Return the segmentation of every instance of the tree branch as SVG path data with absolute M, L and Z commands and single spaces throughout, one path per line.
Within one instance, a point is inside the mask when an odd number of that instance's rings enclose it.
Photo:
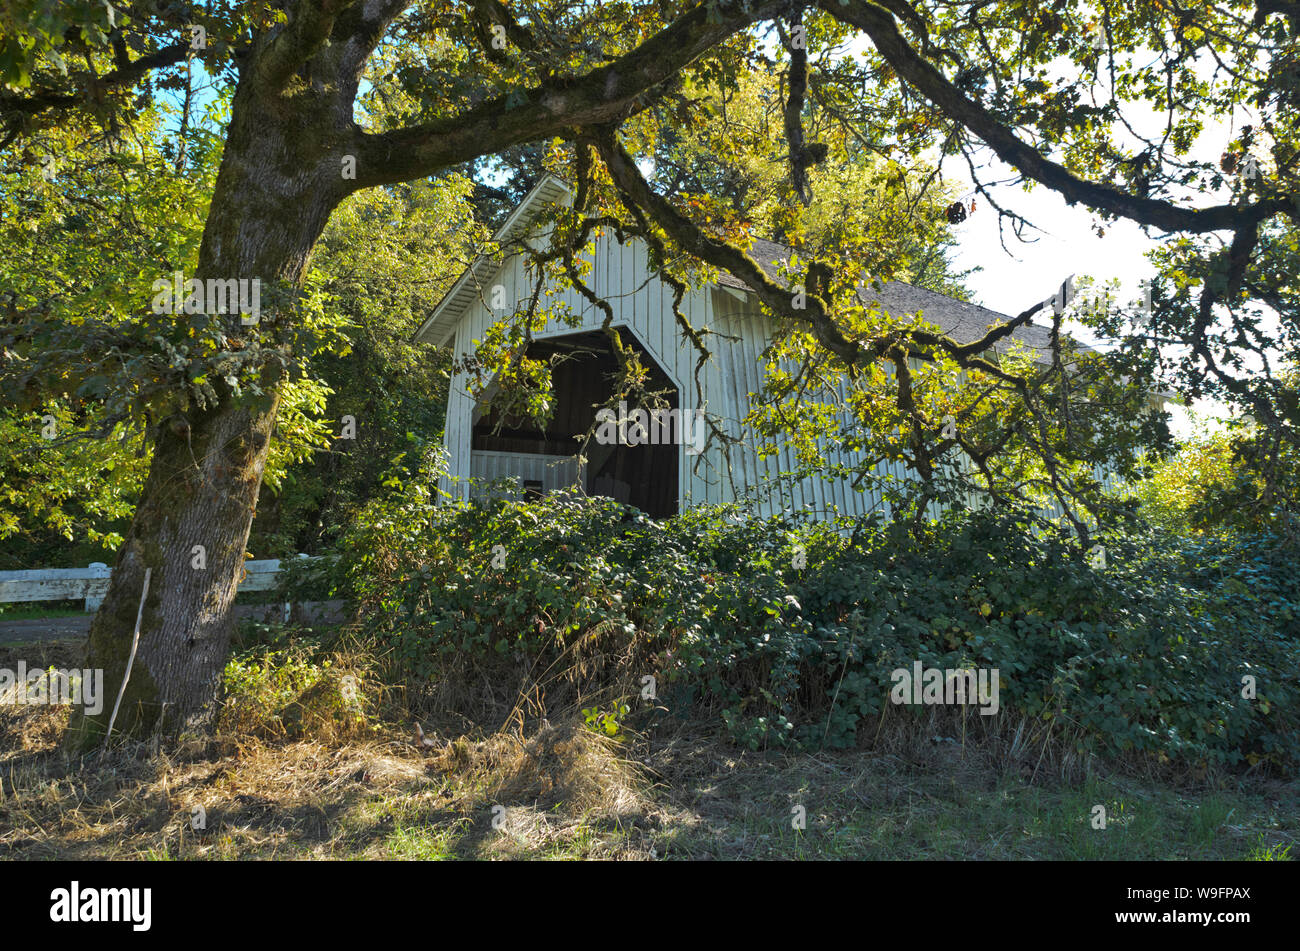
M 775 17 L 787 4 L 786 0 L 767 0 L 742 7 L 741 3 L 711 9 L 701 4 L 616 61 L 575 79 L 551 80 L 527 91 L 521 90 L 498 96 L 453 117 L 376 135 L 357 132 L 358 175 L 350 185 L 357 189 L 393 183 L 429 175 L 441 168 L 522 143 L 540 140 L 580 126 L 596 127 L 635 110 L 638 98 L 658 86 L 677 77 L 685 66 L 750 24 Z
M 887 11 L 868 0 L 817 0 L 819 6 L 836 18 L 869 34 L 876 48 L 898 74 L 944 112 L 984 141 L 1002 160 L 1030 178 L 1058 192 L 1071 203 L 1082 202 L 1088 206 L 1167 231 L 1203 232 L 1246 228 L 1278 213 L 1300 216 L 1293 199 L 1278 195 L 1249 205 L 1219 205 L 1200 209 L 1182 208 L 1165 201 L 1132 195 L 1109 185 L 1082 180 L 1016 137 L 1005 125 L 969 97 L 911 47 L 898 30 L 894 18 Z
M 867 359 L 882 357 L 902 343 L 898 338 L 878 339 L 868 347 L 846 337 L 833 318 L 813 279 L 816 263 L 809 267 L 808 285 L 803 296 L 803 307 L 796 307 L 789 289 L 772 280 L 747 253 L 707 234 L 649 186 L 628 153 L 618 145 L 613 128 L 608 126 L 594 141 L 629 210 L 644 209 L 677 246 L 713 266 L 721 268 L 745 282 L 774 313 L 809 328 L 822 346 L 838 356 L 850 368 L 861 366 Z M 904 336 L 912 345 L 946 353 L 967 370 L 977 370 L 1027 393 L 1027 382 L 982 356 L 988 349 L 1026 323 L 1045 305 L 1039 302 L 1007 322 L 989 330 L 982 338 L 962 345 L 944 335 L 917 328 L 909 328 Z
M 645 210 L 679 247 L 714 266 L 723 268 L 748 284 L 773 311 L 810 327 L 823 346 L 840 357 L 849 366 L 856 365 L 861 354 L 859 345 L 845 337 L 811 289 L 805 294 L 806 308 L 795 308 L 788 289 L 771 280 L 759 265 L 741 250 L 708 235 L 680 213 L 665 199 L 654 192 L 636 167 L 633 159 L 617 142 L 612 127 L 596 140 L 602 159 L 629 206 Z
M 337 17 L 346 9 L 356 4 L 359 0 L 299 0 L 292 8 L 289 23 L 268 42 L 257 59 L 257 79 L 265 91 L 272 92 L 282 89 L 295 72 L 303 66 L 329 37 Z
M 48 92 L 19 97 L 0 94 L 0 113 L 12 113 L 35 115 L 50 109 L 75 107 L 84 103 L 92 85 L 97 89 L 124 87 L 129 87 L 153 70 L 185 62 L 189 48 L 185 43 L 178 43 L 163 48 L 134 60 L 127 65 L 97 78 L 92 77 L 86 89 L 76 93 L 60 93 Z
M 509 59 L 509 55 L 503 50 L 496 49 L 492 44 L 491 26 L 496 25 L 502 26 L 509 40 L 516 48 L 526 51 L 535 51 L 537 46 L 532 34 L 520 25 L 510 12 L 500 0 L 471 0 L 471 4 L 474 9 L 474 31 L 486 55 L 495 60 L 504 61 Z
M 341 73 L 353 97 L 358 79 L 364 69 L 366 63 L 388 28 L 404 9 L 411 4 L 411 0 L 368 0 L 364 3 L 351 5 L 337 16 L 331 39 L 342 47 L 343 51 L 339 61 Z

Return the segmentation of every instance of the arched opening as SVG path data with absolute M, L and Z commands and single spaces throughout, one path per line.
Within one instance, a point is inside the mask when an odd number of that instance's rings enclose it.
M 609 402 L 617 374 L 617 359 L 604 332 L 591 332 L 533 341 L 526 352 L 530 358 L 552 360 L 554 412 L 544 426 L 525 418 L 502 418 L 496 410 L 485 412 L 482 403 L 475 411 L 471 448 L 471 475 L 486 482 L 506 477 L 516 479 L 525 495 L 538 495 L 580 482 L 587 494 L 613 497 L 658 519 L 677 514 L 679 466 L 683 427 L 632 415 L 632 425 L 603 428 L 588 446 L 586 468 L 580 472 L 577 462 L 578 442 L 597 418 L 597 409 Z M 662 391 L 675 420 L 679 406 L 678 392 L 665 371 L 628 330 L 620 328 L 622 342 L 639 352 L 642 365 L 649 371 L 648 391 Z M 648 423 L 643 429 L 636 425 L 638 418 Z

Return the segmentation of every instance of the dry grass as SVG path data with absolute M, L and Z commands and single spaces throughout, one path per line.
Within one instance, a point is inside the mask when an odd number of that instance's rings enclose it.
M 66 709 L 0 706 L 0 857 L 89 859 L 336 858 L 720 858 L 1242 858 L 1300 854 L 1300 793 L 1296 784 L 1250 777 L 1201 776 L 1099 765 L 1070 754 L 1068 737 L 1034 739 L 1026 726 L 991 731 L 982 721 L 935 716 L 901 717 L 882 726 L 866 751 L 798 755 L 740 750 L 713 731 L 663 715 L 637 733 L 611 738 L 589 730 L 578 714 L 526 719 L 517 706 L 507 728 L 475 733 L 461 721 L 433 724 L 421 743 L 411 723 L 367 723 L 345 734 L 334 719 L 302 717 L 291 730 L 256 728 L 234 717 L 215 741 L 170 751 L 139 742 L 84 758 L 70 758 L 59 747 Z M 77 658 L 56 644 L 24 651 L 29 664 L 75 665 Z M 1094 804 L 1104 804 L 1111 819 L 1105 831 L 1092 830 L 1087 820 Z M 793 827 L 798 807 L 806 818 L 803 829 Z
M 60 747 L 68 708 L 0 705 L 0 857 L 68 859 L 502 857 L 581 853 L 599 857 L 642 857 L 649 852 L 630 842 L 628 833 L 644 823 L 653 808 L 643 794 L 648 785 L 641 769 L 622 758 L 621 744 L 587 730 L 576 717 L 554 726 L 544 722 L 529 735 L 504 731 L 481 737 L 431 733 L 422 744 L 411 727 L 369 724 L 344 734 L 336 718 L 314 716 L 312 704 L 294 703 L 301 711 L 286 730 L 284 717 L 258 725 L 245 707 L 227 709 L 222 731 L 211 742 L 169 751 L 148 743 L 131 743 L 85 757 L 70 757 Z M 40 656 L 26 650 L 28 664 L 73 664 L 55 645 Z

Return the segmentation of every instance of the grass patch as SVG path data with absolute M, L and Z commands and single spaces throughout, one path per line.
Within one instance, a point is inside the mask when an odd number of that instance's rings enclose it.
M 487 733 L 461 721 L 422 724 L 391 718 L 400 707 L 355 644 L 325 651 L 304 638 L 243 651 L 228 665 L 226 706 L 216 739 L 169 750 L 141 741 L 87 757 L 70 757 L 60 748 L 68 708 L 0 706 L 0 858 L 184 860 L 228 859 L 1024 859 L 1157 859 L 1290 861 L 1300 838 L 1300 783 L 1274 777 L 1151 766 L 1139 759 L 1111 762 L 972 733 L 968 742 L 936 716 L 893 717 L 868 749 L 804 752 L 747 750 L 720 726 L 668 716 L 626 721 L 611 736 L 591 707 Z M 0 663 L 69 666 L 79 663 L 80 643 L 45 642 L 0 650 Z M 1097 806 L 1105 810 L 1106 828 L 1093 828 Z
M 522 738 L 514 734 L 447 738 L 431 733 L 431 747 L 397 724 L 375 727 L 367 737 L 331 739 L 224 736 L 205 747 L 162 753 L 141 742 L 100 757 L 68 758 L 58 747 L 63 721 L 59 710 L 8 710 L 0 714 L 0 857 L 15 859 L 648 859 L 1210 859 L 1289 860 L 1300 837 L 1300 814 L 1295 783 L 1215 777 L 1187 785 L 1119 772 L 1091 775 L 1082 782 L 989 765 L 976 753 L 757 753 L 740 749 L 721 734 L 700 732 L 631 737 L 617 744 L 588 730 L 579 720 Z M 1107 808 L 1107 828 L 1094 830 L 1089 819 L 1096 804 Z M 795 807 L 803 807 L 805 828 L 794 829 Z

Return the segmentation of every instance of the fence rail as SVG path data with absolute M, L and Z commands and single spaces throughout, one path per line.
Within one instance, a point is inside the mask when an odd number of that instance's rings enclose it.
M 96 611 L 106 594 L 112 570 L 104 563 L 93 563 L 84 568 L 19 570 L 15 571 L 0 571 L 0 603 L 83 599 L 86 612 Z M 276 577 L 281 567 L 281 559 L 247 560 L 238 588 L 240 592 L 272 590 L 276 585 Z M 299 555 L 302 560 L 313 556 Z

